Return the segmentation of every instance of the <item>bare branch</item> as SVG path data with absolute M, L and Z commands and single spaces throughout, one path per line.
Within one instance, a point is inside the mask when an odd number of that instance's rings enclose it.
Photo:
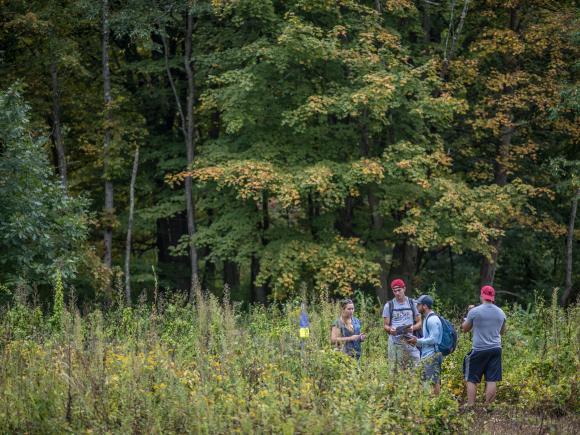
M 451 4 L 451 8 L 449 25 L 448 32 L 446 38 L 444 52 L 444 63 L 448 63 L 448 60 L 447 55 L 448 51 L 449 39 L 453 32 L 454 13 L 455 9 L 456 0 L 452 0 Z
M 467 13 L 470 0 L 464 0 L 464 5 L 458 26 L 455 32 L 454 33 L 452 42 L 449 55 L 451 59 L 452 58 L 455 50 L 456 43 L 461 33 Z
M 125 264 L 125 296 L 127 305 L 131 306 L 131 284 L 130 263 L 132 238 L 132 234 L 134 215 L 135 193 L 135 188 L 139 162 L 139 146 L 137 145 L 134 156 L 134 160 L 130 184 L 130 188 L 129 215 L 126 241 Z
M 174 95 L 176 102 L 181 121 L 181 126 L 182 132 L 185 138 L 187 136 L 186 123 L 185 117 L 181 102 L 174 81 L 169 64 L 169 60 L 168 53 L 169 51 L 166 37 L 163 31 L 161 31 L 160 34 L 162 40 L 166 70 L 170 85 Z

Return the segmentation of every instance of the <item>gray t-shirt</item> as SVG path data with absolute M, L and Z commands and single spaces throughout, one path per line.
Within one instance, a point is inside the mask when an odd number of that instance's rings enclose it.
M 413 317 L 413 309 L 417 316 L 418 314 L 416 301 L 413 301 L 414 306 L 412 310 L 410 300 L 406 297 L 403 303 L 400 303 L 395 299 L 392 300 L 394 304 L 393 311 L 393 317 L 390 324 L 393 327 L 397 327 L 407 325 L 411 325 L 415 323 L 415 319 Z M 389 301 L 384 305 L 383 314 L 383 318 L 390 318 Z M 400 341 L 398 337 L 389 336 L 389 340 L 399 343 Z
M 495 305 L 490 303 L 484 303 L 468 311 L 467 320 L 473 327 L 473 339 L 472 344 L 475 351 L 497 348 L 501 348 L 501 337 L 500 332 L 506 320 L 506 317 L 503 311 Z

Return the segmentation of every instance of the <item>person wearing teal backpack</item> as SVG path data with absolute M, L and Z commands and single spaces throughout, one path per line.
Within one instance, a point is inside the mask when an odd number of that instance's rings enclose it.
M 420 350 L 423 381 L 433 384 L 433 392 L 436 396 L 440 394 L 441 383 L 440 378 L 442 361 L 443 357 L 438 347 L 441 341 L 443 332 L 442 323 L 439 317 L 432 311 L 433 299 L 427 295 L 422 295 L 416 300 L 418 312 L 424 317 L 423 326 L 423 337 L 419 338 L 412 336 L 407 336 L 407 342 L 417 346 Z

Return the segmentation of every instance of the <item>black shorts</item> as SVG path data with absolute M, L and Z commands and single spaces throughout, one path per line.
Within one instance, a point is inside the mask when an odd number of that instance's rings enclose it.
M 480 383 L 484 374 L 486 382 L 497 382 L 502 380 L 502 348 L 494 348 L 480 351 L 475 351 L 473 350 L 466 355 L 464 359 L 463 366 L 464 379 L 469 382 L 476 383 Z

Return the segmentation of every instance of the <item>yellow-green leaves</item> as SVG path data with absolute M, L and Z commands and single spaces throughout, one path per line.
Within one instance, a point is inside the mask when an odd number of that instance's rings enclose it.
M 379 267 L 368 255 L 358 239 L 354 238 L 348 239 L 336 236 L 333 240 L 322 243 L 304 240 L 283 240 L 270 244 L 263 254 L 260 273 L 257 280 L 258 285 L 269 282 L 272 287 L 274 298 L 281 300 L 293 295 L 299 294 L 300 289 L 303 284 L 309 285 L 317 291 L 342 296 L 351 295 L 357 286 L 369 285 L 378 286 Z

